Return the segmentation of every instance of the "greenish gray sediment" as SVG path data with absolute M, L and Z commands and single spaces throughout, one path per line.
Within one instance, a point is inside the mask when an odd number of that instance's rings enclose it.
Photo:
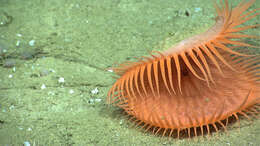
M 217 133 L 213 133 L 210 139 L 200 137 L 192 139 L 172 139 L 164 138 L 130 127 L 131 123 L 123 116 L 118 108 L 105 105 L 107 92 L 115 80 L 114 74 L 105 70 L 114 64 L 123 62 L 127 60 L 136 60 L 132 57 L 148 55 L 151 50 L 162 50 L 190 36 L 204 31 L 214 24 L 215 9 L 211 0 L 102 0 L 77 0 L 73 1 L 61 0 L 55 1 L 45 0 L 0 0 L 0 19 L 3 23 L 0 28 L 0 145 L 20 145 L 28 142 L 32 145 L 95 145 L 99 146 L 112 145 L 118 146 L 127 145 L 141 146 L 146 145 L 177 145 L 190 146 L 231 145 L 241 146 L 248 145 L 260 145 L 260 120 L 254 120 L 250 123 L 247 119 L 241 119 L 241 127 L 239 133 L 238 122 L 228 127 L 228 134 L 221 131 L 217 137 Z M 248 30 L 248 34 L 260 35 L 259 28 Z M 260 22 L 259 16 L 246 24 L 255 24 Z M 257 0 L 251 9 L 259 7 L 260 1 Z M 260 44 L 255 40 L 247 40 L 252 44 Z M 2 53 L 1 46 L 5 48 L 6 52 Z M 96 87 L 98 91 L 97 95 L 93 92 Z M 232 1 L 234 6 L 240 1 Z

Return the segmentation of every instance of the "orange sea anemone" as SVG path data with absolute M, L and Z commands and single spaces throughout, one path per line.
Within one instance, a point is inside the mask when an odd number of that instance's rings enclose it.
M 175 130 L 175 135 L 179 138 L 181 132 L 186 130 L 189 137 L 192 135 L 196 136 L 200 133 L 202 136 L 205 131 L 208 133 L 221 129 L 225 130 L 230 118 L 238 120 L 240 115 L 249 118 L 258 116 L 260 105 L 260 58 L 256 55 L 249 55 L 244 48 L 249 47 L 260 48 L 242 41 L 243 38 L 259 38 L 259 36 L 253 36 L 242 33 L 242 31 L 260 26 L 260 24 L 241 26 L 244 23 L 260 14 L 257 9 L 246 11 L 256 0 L 243 1 L 234 8 L 230 8 L 228 0 L 220 1 L 220 6 L 215 4 L 217 16 L 215 25 L 205 32 L 182 41 L 176 45 L 163 52 L 158 51 L 150 57 L 144 57 L 137 62 L 130 62 L 124 63 L 112 69 L 120 76 L 108 93 L 108 102 L 117 106 L 125 110 L 127 114 L 134 118 L 137 124 L 146 130 L 152 130 L 155 134 L 159 132 L 163 135 L 167 135 L 172 136 Z

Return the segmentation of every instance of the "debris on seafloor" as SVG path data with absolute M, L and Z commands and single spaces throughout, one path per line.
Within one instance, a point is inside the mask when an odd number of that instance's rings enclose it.
M 8 25 L 12 23 L 13 17 L 8 14 L 7 12 L 1 11 L 0 12 L 0 27 L 8 26 Z

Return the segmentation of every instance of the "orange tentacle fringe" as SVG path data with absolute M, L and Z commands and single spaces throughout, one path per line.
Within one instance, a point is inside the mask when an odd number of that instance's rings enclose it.
M 244 12 L 254 3 L 254 0 L 247 1 L 243 1 L 236 7 L 232 9 L 229 5 L 228 0 L 224 0 L 219 7 L 216 3 L 215 5 L 217 13 L 216 24 L 207 31 L 201 34 L 194 36 L 183 41 L 163 52 L 157 52 L 150 57 L 144 57 L 137 62 L 130 62 L 122 64 L 118 67 L 113 69 L 120 77 L 112 87 L 108 93 L 108 103 L 113 104 L 125 110 L 130 115 L 136 119 L 137 124 L 146 130 L 152 129 L 155 134 L 162 132 L 163 136 L 167 134 L 171 137 L 175 131 L 178 138 L 182 132 L 188 131 L 188 136 L 201 134 L 203 136 L 205 131 L 209 134 L 213 131 L 218 131 L 222 127 L 225 131 L 230 118 L 239 120 L 239 115 L 249 118 L 252 116 L 256 118 L 259 112 L 260 96 L 260 57 L 246 54 L 243 49 L 239 51 L 232 48 L 250 47 L 259 48 L 242 41 L 242 38 L 259 38 L 259 36 L 254 36 L 241 33 L 242 31 L 260 26 L 260 24 L 245 26 L 241 25 L 259 15 L 259 9 L 255 9 L 248 12 Z

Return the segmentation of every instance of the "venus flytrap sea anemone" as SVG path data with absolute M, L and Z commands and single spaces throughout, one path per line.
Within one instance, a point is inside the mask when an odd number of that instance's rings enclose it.
M 196 136 L 200 133 L 203 136 L 205 132 L 218 131 L 223 128 L 225 131 L 231 117 L 238 120 L 240 115 L 249 118 L 258 114 L 260 106 L 260 88 L 259 84 L 260 76 L 260 60 L 259 56 L 248 55 L 243 49 L 237 50 L 233 48 L 249 47 L 260 48 L 242 41 L 243 37 L 252 39 L 260 37 L 242 33 L 242 31 L 258 27 L 260 24 L 241 26 L 246 22 L 254 18 L 260 14 L 258 9 L 247 11 L 256 0 L 243 1 L 234 8 L 231 8 L 227 0 L 220 1 L 220 6 L 215 4 L 217 15 L 215 25 L 205 32 L 182 41 L 165 51 L 157 51 L 149 57 L 143 57 L 137 62 L 130 62 L 124 63 L 112 69 L 120 76 L 108 93 L 108 103 L 113 104 L 125 110 L 127 114 L 134 118 L 136 123 L 146 130 L 151 130 L 156 134 L 160 132 L 164 135 L 172 136 L 174 132 L 179 139 L 181 131 L 187 131 L 188 136 Z

